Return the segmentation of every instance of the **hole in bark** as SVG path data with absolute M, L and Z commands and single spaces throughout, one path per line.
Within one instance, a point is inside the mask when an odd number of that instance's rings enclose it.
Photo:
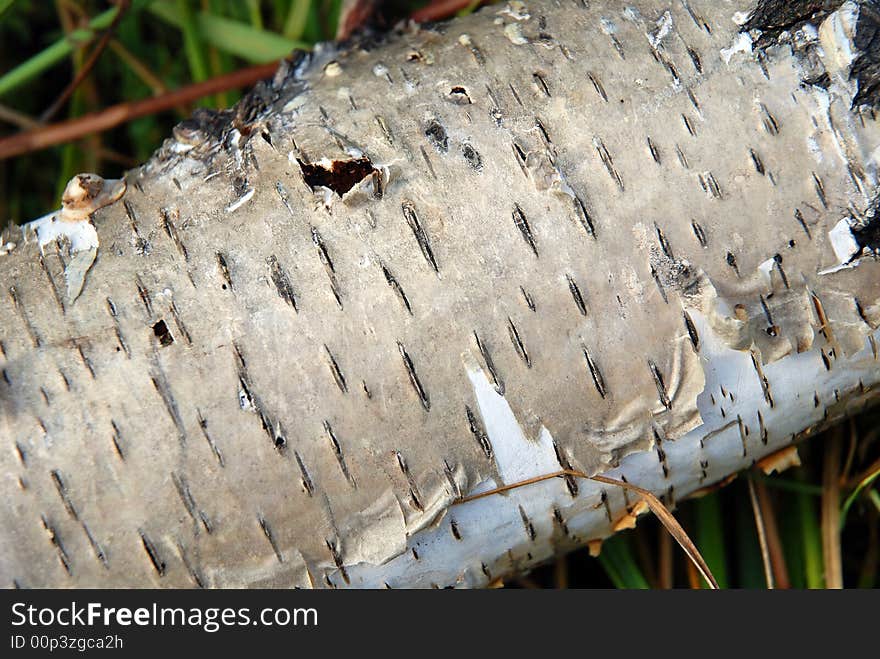
M 367 156 L 346 161 L 336 160 L 330 162 L 329 166 L 321 163 L 309 164 L 297 159 L 305 181 L 313 191 L 319 187 L 327 187 L 341 197 L 360 182 L 377 171 Z
M 164 320 L 160 320 L 152 326 L 154 335 L 156 336 L 162 346 L 168 346 L 174 343 L 174 339 Z
M 453 103 L 465 105 L 473 103 L 465 87 L 461 86 L 453 86 L 450 90 L 448 97 Z

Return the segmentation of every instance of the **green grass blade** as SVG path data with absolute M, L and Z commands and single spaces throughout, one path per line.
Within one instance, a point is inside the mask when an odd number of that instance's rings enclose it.
M 782 548 L 789 575 L 790 587 L 797 589 L 804 589 L 807 585 L 805 576 L 806 572 L 804 554 L 801 545 L 801 532 L 798 495 L 787 491 L 781 493 L 777 498 L 779 514 L 778 518 Z
M 284 37 L 293 40 L 298 40 L 302 39 L 307 25 L 312 3 L 311 0 L 293 0 L 291 6 L 289 13 L 285 22 L 283 33 Z
M 845 525 L 847 515 L 852 505 L 864 489 L 871 486 L 871 485 L 880 475 L 880 471 L 876 471 L 863 479 L 846 499 L 842 506 L 840 518 L 840 528 L 843 529 Z
M 14 0 L 0 0 L 0 18 L 4 14 L 7 9 L 13 4 Z
M 335 39 L 340 22 L 342 19 L 342 0 L 330 0 L 327 12 L 327 27 L 328 33 L 322 34 L 320 36 L 320 40 L 331 40 Z
M 199 27 L 196 22 L 195 15 L 188 0 L 177 0 L 176 6 L 181 23 L 180 28 L 183 34 L 184 48 L 193 81 L 199 82 L 209 79 L 208 68 L 205 56 L 205 47 L 202 41 Z
M 251 63 L 264 63 L 287 56 L 295 49 L 310 49 L 309 43 L 287 39 L 280 35 L 257 29 L 246 23 L 202 12 L 195 13 L 195 22 L 204 41 L 227 53 L 238 56 Z M 166 0 L 155 0 L 150 8 L 150 12 L 179 29 L 183 29 L 183 17 L 175 4 Z
M 821 485 L 815 485 L 810 483 L 791 480 L 778 477 L 768 477 L 761 474 L 756 476 L 762 480 L 768 487 L 779 490 L 808 494 L 812 496 L 821 497 L 823 493 L 823 489 Z
M 820 589 L 824 587 L 824 567 L 822 553 L 822 541 L 815 499 L 810 495 L 802 493 L 796 495 L 796 507 L 800 530 L 800 546 L 802 547 L 805 584 L 807 588 Z
M 220 17 L 203 14 L 199 14 L 198 19 L 204 38 L 219 49 L 254 63 L 263 63 L 282 58 L 299 49 L 310 49 L 311 45 L 305 42 L 287 39 L 277 34 L 258 30 L 246 24 Z
M 465 16 L 471 14 L 477 10 L 480 6 L 482 4 L 482 0 L 472 0 L 468 6 L 458 12 L 456 16 Z
M 60 147 L 61 161 L 61 166 L 56 183 L 56 199 L 60 200 L 67 183 L 77 172 L 90 170 L 85 167 L 84 156 L 87 149 L 82 148 L 80 142 L 70 142 Z M 72 95 L 67 115 L 72 118 L 82 114 L 86 107 L 83 88 L 77 88 Z
M 602 545 L 601 552 L 598 559 L 609 578 L 617 589 L 649 589 L 649 584 L 639 567 L 631 549 L 627 537 L 621 534 L 617 534 L 605 540 Z
M 724 535 L 723 531 L 724 523 L 721 508 L 720 497 L 718 493 L 712 493 L 697 499 L 694 503 L 696 522 L 696 532 L 695 542 L 699 548 L 717 581 L 720 589 L 727 588 L 728 584 Z M 703 587 L 708 587 L 704 583 Z
M 70 54 L 76 45 L 91 41 L 95 36 L 96 31 L 109 27 L 116 15 L 118 8 L 112 8 L 100 14 L 91 20 L 86 28 L 77 29 L 0 77 L 0 97 L 5 95 L 27 82 L 35 78 Z M 149 5 L 152 0 L 134 0 L 124 21 L 143 8 Z
M 260 0 L 247 0 L 248 16 L 252 26 L 256 29 L 263 30 L 264 26 L 262 16 L 260 9 Z

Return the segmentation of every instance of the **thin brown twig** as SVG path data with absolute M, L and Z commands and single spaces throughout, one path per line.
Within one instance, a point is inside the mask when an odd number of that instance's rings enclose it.
M 459 505 L 506 492 L 514 489 L 518 489 L 522 487 L 567 475 L 567 469 L 534 477 L 521 481 L 505 485 L 483 492 L 462 497 L 454 501 L 454 505 Z M 589 478 L 587 475 L 583 477 Z
M 353 34 L 367 25 L 376 13 L 378 6 L 377 0 L 347 0 L 343 5 L 342 12 L 338 22 L 336 37 L 337 41 L 343 41 L 350 38 Z
M 457 12 L 467 8 L 472 4 L 473 0 L 435 0 L 424 7 L 414 11 L 410 14 L 410 18 L 417 22 L 425 22 L 442 20 L 451 17 Z M 483 0 L 480 4 L 485 4 L 487 0 Z
M 541 587 L 538 583 L 528 576 L 518 577 L 515 583 L 524 589 L 541 589 Z
M 0 160 L 75 140 L 87 135 L 104 131 L 137 118 L 166 110 L 224 90 L 248 86 L 272 75 L 277 67 L 277 62 L 242 69 L 198 83 L 155 97 L 115 105 L 98 112 L 14 135 L 0 140 Z
M 693 590 L 700 590 L 702 587 L 699 574 L 695 566 L 691 562 L 687 562 L 686 567 L 689 588 Z
M 555 478 L 568 476 L 590 480 L 623 488 L 639 495 L 685 552 L 694 568 L 699 572 L 712 589 L 717 589 L 718 585 L 708 565 L 693 542 L 678 522 L 665 506 L 652 492 L 627 482 L 600 475 L 590 476 L 580 471 L 568 469 L 558 471 L 506 485 L 476 494 L 463 497 L 455 501 L 454 504 L 461 504 Z
M 554 587 L 557 589 L 567 589 L 569 586 L 569 575 L 567 558 L 564 554 L 557 556 L 554 565 Z
M 767 484 L 763 478 L 757 478 L 753 480 L 764 522 L 769 556 L 774 578 L 774 585 L 776 589 L 789 589 L 791 585 L 780 534 L 773 503 Z
M 56 11 L 65 34 L 69 40 L 79 24 L 86 24 L 90 18 L 79 3 L 69 0 L 56 0 Z M 101 135 L 93 134 L 84 139 L 86 143 L 75 159 L 76 168 L 87 171 L 96 171 L 100 169 L 99 163 L 102 158 L 98 155 L 102 148 Z M 71 117 L 83 111 L 79 106 L 81 101 L 83 107 L 93 110 L 100 106 L 96 87 L 93 80 L 84 77 L 83 83 L 76 88 L 73 99 L 69 105 Z M 85 48 L 95 40 L 95 34 L 93 34 L 70 51 L 70 58 L 75 75 L 81 71 L 86 55 Z M 46 122 L 40 121 L 41 126 Z M 74 161 L 68 164 L 74 165 Z
M 653 589 L 660 589 L 659 579 L 654 565 L 652 548 L 649 546 L 647 533 L 635 534 L 634 543 L 639 564 L 643 572 L 646 580 Z
M 823 472 L 823 489 L 821 505 L 821 526 L 825 580 L 825 587 L 829 589 L 839 589 L 843 588 L 841 546 L 840 539 L 840 458 L 843 435 L 843 431 L 839 428 L 832 432 L 826 444 Z
M 0 121 L 12 124 L 19 128 L 24 130 L 34 128 L 39 126 L 39 122 L 27 115 L 7 106 L 0 104 Z
M 163 80 L 155 73 L 140 59 L 129 50 L 117 39 L 111 39 L 108 47 L 128 66 L 143 83 L 149 87 L 153 95 L 160 95 L 169 91 Z
M 70 33 L 74 31 L 76 25 L 73 14 L 78 14 L 80 19 L 85 19 L 86 15 L 82 7 L 69 0 L 58 0 L 56 3 L 56 12 L 66 37 L 69 37 Z M 93 36 L 79 42 L 76 46 L 77 51 L 92 41 Z
M 858 444 L 859 436 L 858 430 L 855 419 L 850 419 L 848 426 L 849 428 L 849 443 L 846 458 L 840 473 L 839 482 L 842 487 L 845 484 L 853 465 Z
M 126 168 L 131 168 L 135 167 L 140 163 L 137 159 L 106 147 L 101 147 L 98 151 L 97 156 L 103 161 L 111 162 L 122 166 Z
M 130 7 L 130 0 L 118 0 L 118 10 L 112 22 L 107 28 L 83 65 L 72 80 L 53 103 L 40 115 L 40 122 L 45 123 L 56 114 L 94 67 L 113 35 L 119 23 Z
M 756 492 L 753 475 L 750 472 L 747 477 L 748 489 L 757 531 L 763 566 L 767 588 L 771 590 L 774 589 L 774 580 L 772 566 L 767 538 L 766 528 L 760 502 Z
M 614 479 L 600 475 L 589 477 L 581 472 L 574 472 L 569 475 L 591 478 L 595 481 L 618 486 L 632 491 L 640 495 L 651 510 L 687 554 L 691 562 L 712 589 L 719 589 L 718 584 L 708 565 L 693 542 L 689 537 L 684 529 L 661 501 L 651 492 L 645 489 L 627 482 Z
M 658 543 L 659 547 L 658 554 L 658 585 L 660 589 L 668 590 L 673 588 L 674 580 L 674 566 L 671 537 L 662 527 L 658 527 L 659 531 Z

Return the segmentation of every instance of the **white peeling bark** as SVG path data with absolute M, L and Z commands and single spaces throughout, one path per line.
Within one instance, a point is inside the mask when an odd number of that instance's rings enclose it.
M 766 45 L 758 32 L 739 33 L 753 8 L 747 1 L 630 3 L 532 2 L 494 6 L 462 21 L 396 36 L 374 51 L 320 52 L 308 62 L 286 68 L 232 112 L 185 122 L 150 162 L 130 175 L 123 199 L 93 213 L 98 247 L 76 297 L 64 292 L 70 245 L 28 240 L 29 230 L 4 232 L 0 260 L 0 423 L 2 491 L 0 578 L 22 586 L 475 586 L 534 565 L 553 554 L 606 536 L 627 519 L 634 500 L 595 482 L 554 480 L 456 506 L 459 497 L 567 467 L 629 480 L 670 502 L 725 478 L 877 398 L 880 295 L 876 216 L 878 128 L 871 110 L 851 106 L 866 84 L 851 73 L 865 64 L 858 33 L 866 6 L 848 2 L 797 25 L 790 44 Z

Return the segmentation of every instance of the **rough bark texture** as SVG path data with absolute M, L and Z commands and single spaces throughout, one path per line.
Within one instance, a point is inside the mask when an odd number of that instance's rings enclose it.
M 626 478 L 663 496 L 668 502 L 726 477 L 877 397 L 880 290 L 876 212 L 878 127 L 872 110 L 853 102 L 866 88 L 853 69 L 871 72 L 858 27 L 870 6 L 830 2 L 799 17 L 799 28 L 760 43 L 758 18 L 739 33 L 753 5 L 743 1 L 559 2 L 496 5 L 462 21 L 398 34 L 373 50 L 321 51 L 281 70 L 234 110 L 185 122 L 149 163 L 129 176 L 125 196 L 91 216 L 99 240 L 94 264 L 72 255 L 51 217 L 25 231 L 7 230 L 0 258 L 0 475 L 0 579 L 23 586 L 476 586 L 608 533 L 627 521 L 632 498 L 603 484 L 557 480 L 459 506 L 452 503 L 464 495 L 566 467 Z M 86 268 L 82 291 L 64 284 Z

